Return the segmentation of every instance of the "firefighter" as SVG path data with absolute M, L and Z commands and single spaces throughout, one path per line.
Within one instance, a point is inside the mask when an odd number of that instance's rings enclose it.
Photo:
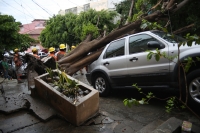
M 38 49 L 34 47 L 32 50 L 33 54 L 33 55 L 36 59 L 40 59 L 40 57 L 38 55 Z
M 47 56 L 53 57 L 55 60 L 56 62 L 57 60 L 57 58 L 55 54 L 55 48 L 51 47 L 49 49 L 49 53 L 51 53 Z
M 71 47 L 71 51 L 75 49 L 77 47 L 73 45 Z
M 60 44 L 59 49 L 60 50 L 57 54 L 57 58 L 58 62 L 65 54 L 66 56 L 66 48 L 65 44 Z
M 14 48 L 14 58 L 13 59 L 15 63 L 15 70 L 17 77 L 17 79 L 18 83 L 22 83 L 22 81 L 20 77 L 21 75 L 20 70 L 19 70 L 22 64 L 22 60 L 20 59 L 19 50 L 17 47 L 15 50 Z

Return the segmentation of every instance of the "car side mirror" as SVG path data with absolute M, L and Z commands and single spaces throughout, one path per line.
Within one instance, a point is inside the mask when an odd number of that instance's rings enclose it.
M 148 48 L 152 48 L 150 49 L 154 48 L 153 49 L 159 48 L 157 49 L 163 49 L 165 46 L 161 43 L 157 41 L 149 41 L 147 44 Z

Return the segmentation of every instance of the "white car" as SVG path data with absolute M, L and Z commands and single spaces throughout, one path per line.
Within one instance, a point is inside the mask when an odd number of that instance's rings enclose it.
M 40 56 L 40 60 L 41 59 L 45 57 L 49 55 L 48 54 L 44 52 L 38 52 L 38 56 Z

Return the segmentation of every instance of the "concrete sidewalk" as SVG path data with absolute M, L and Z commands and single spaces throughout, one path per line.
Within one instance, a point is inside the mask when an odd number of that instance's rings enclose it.
M 43 101 L 41 99 L 34 97 L 34 98 L 30 96 L 30 92 L 27 87 L 27 82 L 22 83 L 18 84 L 16 80 L 7 80 L 2 83 L 5 93 L 5 99 L 1 95 L 0 100 L 0 111 L 2 112 L 0 116 L 0 131 L 5 132 L 18 132 L 22 133 L 33 132 L 41 133 L 48 132 L 55 132 L 55 131 L 60 133 L 64 132 L 83 133 L 95 133 L 99 132 L 114 133 L 112 132 L 117 129 L 115 128 L 119 126 L 121 127 L 119 128 L 126 127 L 126 132 L 134 132 L 132 127 L 130 126 L 136 122 L 127 120 L 108 113 L 104 111 L 100 111 L 96 116 L 89 120 L 81 126 L 77 127 L 72 125 L 63 119 L 56 111 Z M 138 127 L 142 127 L 142 125 L 138 125 Z M 0 79 L 1 82 L 4 79 Z M 119 131 L 114 131 L 117 132 Z
M 27 81 L 25 78 L 24 83 L 17 84 L 17 80 L 13 80 L 5 81 L 1 84 L 5 91 L 5 98 L 0 94 L 0 132 L 29 133 L 50 133 L 48 132 L 56 133 L 54 132 L 63 133 L 137 133 L 149 133 L 154 131 L 158 127 L 166 121 L 160 119 L 166 116 L 166 120 L 171 117 L 166 115 L 166 114 L 163 110 L 151 109 L 151 106 L 146 108 L 145 106 L 135 108 L 131 109 L 125 108 L 121 102 L 119 103 L 116 99 L 102 98 L 100 100 L 100 108 L 99 113 L 94 117 L 90 119 L 82 125 L 78 127 L 74 126 L 68 122 L 61 116 L 50 106 L 42 100 L 36 97 L 30 96 L 30 92 L 27 85 Z M 161 129 L 167 133 L 169 133 L 176 128 L 173 123 L 166 123 L 167 126 Z M 77 79 L 88 84 L 86 81 L 85 76 L 78 73 L 78 75 L 73 76 Z M 174 118 L 172 120 L 176 122 L 177 120 L 180 124 L 183 121 L 178 119 Z M 116 110 L 117 110 L 117 113 L 110 113 Z M 131 119 L 130 115 L 135 117 Z M 0 78 L 0 82 L 4 79 Z M 193 121 L 198 123 L 196 119 Z M 147 112 L 147 115 L 142 113 Z M 168 128 L 173 127 L 175 128 Z

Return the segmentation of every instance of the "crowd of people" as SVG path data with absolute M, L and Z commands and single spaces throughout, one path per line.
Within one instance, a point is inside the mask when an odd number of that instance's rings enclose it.
M 19 69 L 22 65 L 22 61 L 19 54 L 19 49 L 15 48 L 17 49 L 14 49 L 14 53 L 13 60 L 15 64 L 15 71 L 18 83 L 22 83 L 21 77 L 20 79 L 21 73 L 20 74 Z M 13 77 L 9 75 L 9 69 L 10 69 L 9 65 L 7 61 L 7 58 L 4 56 L 3 56 L 0 64 L 0 68 L 2 73 L 3 78 L 4 76 L 5 81 L 6 79 L 11 80 L 13 79 Z
M 48 57 L 53 57 L 51 58 L 55 59 L 55 61 L 59 61 L 65 54 L 66 56 L 67 51 L 66 50 L 66 45 L 64 44 L 60 44 L 59 49 L 59 50 L 56 54 L 56 51 L 54 47 L 50 47 L 48 50 Z M 40 57 L 38 55 L 38 49 L 34 47 L 33 49 L 32 47 L 32 52 L 34 57 L 38 59 L 40 59 Z M 72 50 L 76 48 L 75 46 L 72 46 L 71 49 Z
M 48 57 L 52 57 L 56 61 L 58 61 L 69 52 L 75 49 L 77 47 L 73 45 L 72 45 L 70 50 L 66 51 L 66 45 L 64 44 L 60 44 L 59 46 L 59 50 L 60 51 L 56 52 L 54 47 L 50 47 L 48 50 Z M 19 54 L 19 49 L 17 48 L 15 49 L 14 50 L 14 55 L 13 60 L 15 64 L 15 70 L 18 83 L 22 83 L 22 81 L 20 77 L 21 75 L 19 71 L 20 66 L 21 68 L 22 62 L 22 61 Z M 0 63 L 0 69 L 2 72 L 5 79 L 12 80 L 12 78 L 8 73 L 9 66 L 4 56 L 2 60 Z M 40 59 L 40 56 L 38 54 L 38 50 L 35 46 L 33 49 L 32 47 L 32 52 L 34 57 L 38 59 Z M 83 76 L 83 71 L 81 68 L 80 72 Z

